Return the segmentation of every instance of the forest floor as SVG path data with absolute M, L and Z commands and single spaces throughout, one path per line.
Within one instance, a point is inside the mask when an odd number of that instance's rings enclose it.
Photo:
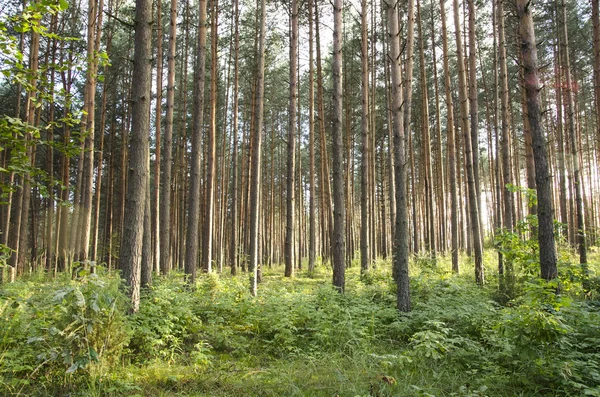
M 495 251 L 488 250 L 485 259 L 487 278 L 485 287 L 475 286 L 472 265 L 467 258 L 461 258 L 461 275 L 451 274 L 449 258 L 415 258 L 411 264 L 412 312 L 398 314 L 389 261 L 378 261 L 374 269 L 361 277 L 358 262 L 348 269 L 346 294 L 341 295 L 331 287 L 331 269 L 321 264 L 313 274 L 299 269 L 293 279 L 283 278 L 283 267 L 266 268 L 257 298 L 248 293 L 248 275 L 201 275 L 195 290 L 188 289 L 179 274 L 156 280 L 153 287 L 143 293 L 140 313 L 126 315 L 125 297 L 114 274 L 84 275 L 78 280 L 36 274 L 0 288 L 0 395 L 139 396 L 365 396 L 600 396 L 600 350 L 599 251 L 591 251 L 589 275 L 585 277 L 568 250 L 561 251 L 560 281 L 545 283 L 536 278 L 537 270 L 526 255 L 515 258 L 514 279 L 507 281 L 506 293 L 499 293 Z

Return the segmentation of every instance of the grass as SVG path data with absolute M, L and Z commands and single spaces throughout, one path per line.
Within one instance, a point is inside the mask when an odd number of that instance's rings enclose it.
M 127 317 L 125 299 L 114 274 L 89 275 L 78 281 L 36 275 L 0 289 L 0 313 L 5 320 L 0 327 L 0 395 L 136 396 L 471 396 L 600 395 L 600 319 L 597 289 L 583 289 L 577 275 L 578 265 L 569 265 L 570 253 L 563 253 L 561 295 L 547 292 L 554 288 L 530 277 L 526 265 L 516 264 L 519 289 L 507 304 L 497 297 L 496 253 L 486 250 L 487 286 L 476 287 L 471 263 L 462 257 L 463 274 L 452 275 L 449 257 L 439 257 L 435 264 L 423 256 L 411 262 L 412 313 L 402 314 L 395 310 L 395 290 L 388 261 L 378 261 L 369 273 L 361 276 L 357 263 L 348 269 L 346 295 L 340 295 L 330 287 L 331 269 L 320 265 L 312 274 L 300 269 L 294 279 L 283 278 L 283 267 L 266 268 L 256 299 L 248 293 L 248 275 L 202 275 L 194 292 L 184 286 L 180 273 L 156 281 L 152 289 L 144 292 L 141 312 Z M 598 250 L 591 252 L 592 271 L 600 264 Z

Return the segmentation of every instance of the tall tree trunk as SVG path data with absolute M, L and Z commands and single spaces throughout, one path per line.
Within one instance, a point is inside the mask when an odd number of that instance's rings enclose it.
M 434 6 L 434 0 L 431 0 L 431 29 L 432 51 L 434 78 L 434 91 L 436 115 L 436 165 L 437 203 L 436 203 L 438 212 L 439 248 L 440 252 L 445 252 L 447 245 L 447 241 L 446 234 L 447 230 L 446 223 L 446 196 L 444 172 L 444 167 L 442 158 L 443 154 L 442 139 L 441 110 L 440 112 L 440 95 L 438 81 L 439 83 L 438 75 L 436 45 L 435 36 L 436 36 L 433 10 Z
M 594 85 L 595 99 L 596 121 L 596 139 L 600 141 L 600 0 L 591 0 L 592 13 L 593 33 L 594 68 Z
M 217 71 L 218 19 L 218 0 L 212 0 L 211 21 L 211 74 L 210 97 L 210 108 L 209 127 L 207 136 L 208 140 L 208 148 L 206 182 L 205 218 L 203 224 L 204 228 L 202 237 L 203 239 L 203 248 L 202 252 L 203 258 L 202 265 L 205 272 L 212 272 L 214 220 L 215 214 L 214 204 L 215 198 L 215 173 L 216 151 L 216 126 L 217 90 Z M 201 63 L 199 66 L 199 72 L 204 72 L 204 67 Z M 199 95 L 204 95 L 203 90 L 196 93 Z M 200 132 L 202 127 L 202 118 L 200 118 Z
M 497 12 L 498 24 L 499 48 L 499 67 L 500 71 L 499 75 L 500 79 L 501 99 L 501 118 L 502 122 L 501 149 L 502 165 L 504 190 L 503 199 L 504 204 L 503 213 L 503 226 L 508 232 L 513 232 L 514 202 L 514 198 L 513 194 L 506 186 L 513 183 L 511 169 L 510 146 L 511 148 L 510 129 L 510 110 L 507 65 L 504 14 L 504 0 L 498 0 Z
M 85 149 L 83 169 L 82 199 L 81 204 L 82 211 L 81 218 L 81 229 L 77 232 L 81 239 L 80 244 L 77 248 L 78 258 L 81 261 L 89 260 L 89 251 L 93 202 L 94 151 L 95 121 L 95 103 L 98 61 L 98 55 L 100 48 L 100 42 L 102 25 L 103 5 L 103 0 L 88 0 L 88 11 L 87 38 L 88 42 L 87 55 L 87 62 L 86 85 L 84 93 L 84 108 L 87 113 L 85 117 L 86 121 L 82 126 L 82 131 L 85 131 Z
M 192 137 L 192 154 L 191 159 L 189 195 L 187 205 L 187 225 L 185 259 L 185 273 L 187 278 L 187 282 L 193 286 L 195 284 L 196 272 L 198 261 L 198 255 L 200 212 L 200 185 L 201 167 L 202 167 L 200 155 L 202 151 L 201 148 L 204 106 L 205 104 L 204 97 L 207 30 L 207 0 L 200 0 L 200 12 L 197 57 L 196 65 L 195 80 L 194 113 Z M 212 238 L 212 226 L 211 231 L 205 234 L 209 234 Z M 210 223 L 212 224 L 212 217 Z
M 328 262 L 330 255 L 332 242 L 331 235 L 333 222 L 333 212 L 331 198 L 331 192 L 330 177 L 328 153 L 326 139 L 325 122 L 324 85 L 322 70 L 320 37 L 319 6 L 317 1 L 315 1 L 316 47 L 317 81 L 317 91 L 318 113 L 320 145 L 320 192 L 319 194 L 321 201 L 320 209 L 322 221 L 321 230 L 321 245 L 323 261 Z
M 463 61 L 463 49 L 460 37 L 460 25 L 458 21 L 458 0 L 454 0 L 454 11 L 457 42 L 459 85 L 462 124 L 465 148 L 465 160 L 468 187 L 469 205 L 475 264 L 475 274 L 476 282 L 480 285 L 484 283 L 483 254 L 479 215 L 479 195 L 478 168 L 476 164 L 479 158 L 474 152 L 478 149 L 478 145 L 473 143 L 478 140 L 478 111 L 476 63 L 475 28 L 475 7 L 474 0 L 468 0 L 469 16 L 469 40 L 470 44 L 469 63 L 469 93 L 467 98 L 467 84 L 465 67 Z M 470 113 L 470 126 L 468 119 Z
M 238 243 L 238 226 L 239 222 L 238 201 L 238 125 L 238 110 L 239 70 L 239 0 L 234 0 L 234 23 L 235 27 L 234 38 L 234 74 L 233 91 L 232 120 L 233 145 L 232 164 L 232 179 L 231 224 L 230 257 L 231 274 L 236 275 L 238 264 L 238 254 L 239 250 Z
M 548 165 L 548 157 L 546 143 L 541 125 L 540 96 L 538 73 L 537 52 L 531 6 L 530 0 L 519 0 L 517 4 L 517 10 L 519 17 L 519 30 L 521 38 L 521 47 L 524 75 L 524 81 L 527 98 L 527 111 L 531 133 L 535 163 L 536 181 L 538 204 L 538 238 L 539 244 L 541 277 L 547 280 L 557 278 L 557 262 L 554 235 L 554 213 L 551 193 L 552 181 Z
M 368 55 L 367 18 L 367 0 L 361 0 L 361 92 L 362 114 L 361 124 L 362 134 L 362 143 L 361 182 L 361 237 L 360 241 L 361 259 L 361 272 L 365 272 L 369 269 L 371 261 L 371 253 L 369 241 L 369 226 L 370 221 L 368 197 L 369 195 L 369 177 L 368 173 L 370 168 L 369 157 L 370 150 L 369 117 L 369 78 Z
M 308 94 L 309 108 L 309 260 L 308 264 L 309 272 L 313 272 L 315 267 L 316 253 L 316 206 L 315 197 L 316 193 L 315 184 L 315 141 L 314 137 L 315 133 L 314 106 L 314 83 L 313 34 L 313 0 L 308 0 L 309 36 L 309 74 L 308 78 L 309 90 Z
M 567 103 L 567 119 L 569 135 L 569 141 L 571 148 L 571 154 L 573 170 L 573 181 L 575 193 L 575 208 L 577 232 L 577 240 L 580 263 L 587 264 L 587 248 L 583 202 L 582 183 L 577 141 L 577 121 L 575 115 L 575 108 L 573 96 L 573 83 L 571 75 L 568 32 L 567 23 L 567 16 L 565 0 L 561 0 L 562 16 L 562 43 L 563 47 L 562 56 L 566 78 L 566 90 L 565 95 Z
M 177 0 L 171 0 L 170 11 L 170 18 L 169 37 L 167 61 L 167 95 L 164 136 L 161 164 L 162 174 L 161 178 L 160 205 L 159 217 L 160 221 L 160 269 L 162 274 L 165 275 L 172 269 L 171 246 L 172 223 L 171 214 L 171 199 L 172 169 L 173 157 L 172 159 L 173 120 L 175 96 L 175 65 L 176 43 L 177 13 Z
M 434 209 L 433 177 L 431 167 L 432 162 L 429 130 L 430 126 L 429 121 L 429 110 L 428 85 L 425 60 L 425 42 L 423 37 L 422 20 L 420 1 L 417 0 L 418 26 L 418 32 L 420 51 L 419 50 L 422 94 L 422 142 L 424 166 L 424 178 L 426 215 L 426 251 L 432 258 L 435 264 L 436 250 L 436 241 Z
M 342 94 L 342 42 L 343 24 L 342 20 L 343 0 L 334 0 L 333 5 L 334 22 L 333 39 L 333 63 L 332 67 L 333 81 L 332 144 L 333 161 L 332 165 L 333 181 L 334 218 L 332 240 L 333 285 L 344 293 L 345 283 L 345 206 L 343 168 L 342 106 L 343 101 Z
M 389 52 L 392 92 L 392 107 L 394 142 L 396 194 L 396 216 L 393 273 L 397 286 L 397 309 L 403 312 L 410 312 L 410 296 L 408 266 L 408 233 L 406 175 L 406 169 L 405 138 L 403 106 L 402 79 L 400 43 L 400 31 L 398 19 L 399 0 L 391 3 L 387 3 L 388 31 L 390 41 Z
M 148 167 L 150 116 L 149 108 L 151 97 L 151 70 L 152 4 L 152 0 L 136 0 L 133 74 L 132 87 L 132 125 L 128 167 L 127 166 L 128 180 L 123 236 L 120 256 L 121 266 L 126 283 L 128 287 L 131 304 L 131 313 L 139 311 L 142 244 L 142 240 L 144 228 L 144 215 L 147 192 L 149 171 Z
M 459 273 L 458 250 L 458 239 L 459 235 L 458 224 L 458 197 L 456 175 L 456 153 L 454 127 L 454 112 L 450 78 L 448 40 L 446 19 L 445 0 L 440 0 L 440 4 L 442 28 L 443 60 L 443 65 L 445 81 L 445 90 L 447 113 L 447 123 L 446 127 L 447 141 L 448 170 L 450 185 L 451 207 L 451 226 L 450 230 L 451 234 L 451 246 L 452 266 L 453 272 Z
M 161 159 L 162 110 L 163 88 L 163 39 L 162 16 L 162 0 L 157 0 L 156 17 L 157 32 L 156 77 L 156 93 L 155 128 L 155 150 L 154 173 L 154 184 L 152 194 L 152 210 L 151 214 L 152 220 L 153 267 L 154 271 L 158 274 L 160 273 L 161 232 L 160 213 Z
M 288 151 L 287 156 L 287 186 L 286 207 L 287 205 L 286 218 L 285 253 L 285 277 L 292 277 L 294 273 L 294 235 L 295 213 L 295 176 L 296 166 L 295 151 L 296 136 L 297 86 L 297 71 L 298 33 L 298 7 L 297 0 L 291 0 L 290 21 L 290 46 L 289 50 L 290 62 L 289 106 L 288 135 L 287 147 Z
M 259 23 L 259 27 L 257 60 L 255 102 L 255 116 L 256 120 L 254 126 L 251 136 L 253 142 L 252 155 L 252 162 L 250 178 L 250 203 L 249 207 L 250 219 L 250 256 L 249 271 L 251 272 L 250 279 L 250 291 L 253 296 L 257 296 L 257 286 L 259 275 L 259 243 L 260 239 L 259 232 L 260 197 L 261 187 L 261 154 L 263 122 L 264 98 L 265 47 L 266 31 L 266 13 L 265 0 L 257 0 L 257 8 Z

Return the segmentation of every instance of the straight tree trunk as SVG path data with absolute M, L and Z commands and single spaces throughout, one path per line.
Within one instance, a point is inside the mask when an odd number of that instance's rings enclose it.
M 594 85 L 595 99 L 596 121 L 597 125 L 596 130 L 596 139 L 600 142 L 600 0 L 592 0 L 591 3 L 592 13 L 593 35 L 594 66 Z
M 541 125 L 540 96 L 536 42 L 530 0 L 519 0 L 517 4 L 517 10 L 519 18 L 519 30 L 521 38 L 521 48 L 524 73 L 524 79 L 527 101 L 527 114 L 530 126 L 535 160 L 536 183 L 538 203 L 538 238 L 539 244 L 541 277 L 547 280 L 557 278 L 557 261 L 554 234 L 554 212 L 551 193 L 552 185 L 552 179 L 548 165 L 548 157 L 546 143 Z
M 577 141 L 577 120 L 575 114 L 575 106 L 573 96 L 573 83 L 571 75 L 568 32 L 567 23 L 567 16 L 565 0 L 561 0 L 562 14 L 562 33 L 563 57 L 564 67 L 566 78 L 566 90 L 565 94 L 567 103 L 567 117 L 569 136 L 569 141 L 571 148 L 571 154 L 573 169 L 573 181 L 575 193 L 575 209 L 577 232 L 577 241 L 580 264 L 587 264 L 587 248 L 584 211 L 583 204 L 582 180 L 581 176 L 580 163 Z
M 474 152 L 479 145 L 473 145 L 473 140 L 478 141 L 478 110 L 476 65 L 475 34 L 475 7 L 474 0 L 468 0 L 469 16 L 469 35 L 470 47 L 469 62 L 470 68 L 469 93 L 467 98 L 467 88 L 466 73 L 464 64 L 463 49 L 460 36 L 460 25 L 458 21 L 458 0 L 454 0 L 454 10 L 458 60 L 459 86 L 459 94 L 461 105 L 461 115 L 465 149 L 465 160 L 468 188 L 470 219 L 475 259 L 475 278 L 477 283 L 481 285 L 484 283 L 483 254 L 479 215 L 479 194 L 478 172 L 476 169 L 477 157 Z M 468 120 L 468 114 L 470 114 L 470 126 Z
M 419 50 L 422 94 L 422 142 L 424 166 L 424 178 L 426 215 L 426 246 L 425 248 L 435 264 L 436 250 L 436 245 L 434 207 L 433 179 L 431 167 L 432 163 L 429 128 L 429 110 L 428 85 L 425 60 L 425 42 L 423 37 L 422 20 L 420 1 L 417 0 L 418 26 L 418 32 L 420 51 Z
M 513 183 L 511 170 L 510 147 L 510 134 L 510 122 L 508 76 L 507 68 L 506 49 L 504 14 L 504 0 L 498 0 L 497 14 L 498 22 L 499 50 L 500 87 L 501 91 L 501 117 L 502 123 L 501 146 L 501 150 L 504 191 L 503 198 L 504 205 L 503 214 L 504 227 L 508 232 L 513 232 L 514 202 L 513 194 L 506 186 Z
M 88 61 L 86 77 L 86 85 L 84 93 L 84 108 L 87 113 L 85 124 L 81 126 L 85 134 L 85 148 L 83 170 L 82 199 L 81 204 L 82 211 L 81 218 L 81 229 L 77 231 L 78 235 L 82 238 L 80 244 L 77 248 L 78 256 L 79 261 L 84 261 L 89 260 L 89 253 L 91 230 L 91 223 L 93 203 L 94 150 L 95 122 L 95 103 L 98 62 L 98 55 L 100 48 L 100 42 L 102 25 L 103 5 L 103 0 L 88 0 L 88 13 L 87 36 L 88 44 L 87 53 Z
M 239 214 L 238 209 L 238 140 L 238 110 L 239 72 L 239 0 L 234 0 L 234 23 L 235 27 L 234 38 L 234 80 L 233 85 L 232 126 L 233 139 L 232 180 L 231 223 L 230 258 L 231 274 L 236 275 L 238 264 L 238 254 L 239 250 L 238 243 L 238 226 L 239 222 L 238 218 Z
M 250 279 L 250 291 L 253 296 L 257 296 L 257 285 L 259 277 L 259 243 L 260 239 L 259 230 L 260 199 L 261 185 L 261 153 L 263 121 L 264 99 L 265 48 L 266 30 L 266 11 L 265 0 L 257 0 L 257 8 L 259 23 L 256 79 L 255 104 L 255 121 L 253 130 L 251 134 L 252 143 L 252 163 L 250 177 L 250 201 L 249 205 L 250 223 L 250 256 L 249 271 L 251 272 Z
M 343 0 L 334 0 L 333 5 L 334 22 L 333 39 L 333 63 L 332 67 L 333 79 L 332 147 L 333 157 L 332 169 L 333 179 L 334 217 L 332 240 L 333 278 L 333 284 L 340 292 L 344 293 L 345 283 L 345 208 L 343 165 L 342 108 L 342 40 L 343 24 L 342 20 Z
M 159 217 L 160 221 L 160 269 L 162 274 L 165 275 L 172 269 L 171 246 L 172 223 L 171 216 L 171 199 L 172 169 L 173 157 L 172 159 L 173 120 L 175 96 L 175 65 L 176 43 L 177 13 L 177 0 L 171 0 L 170 11 L 170 20 L 169 37 L 167 61 L 167 95 L 164 136 L 161 163 L 162 174 L 161 178 L 160 205 Z
M 440 95 L 438 81 L 437 55 L 436 50 L 434 15 L 433 9 L 435 0 L 431 0 L 431 28 L 432 52 L 434 76 L 434 89 L 436 116 L 436 168 L 437 198 L 438 220 L 439 224 L 438 228 L 439 232 L 439 249 L 442 253 L 446 251 L 447 244 L 446 231 L 447 233 L 446 220 L 446 194 L 444 172 L 443 157 L 441 116 L 440 105 Z
M 161 231 L 160 214 L 161 158 L 162 109 L 163 89 L 163 40 L 162 17 L 162 0 L 157 0 L 156 17 L 157 34 L 156 38 L 157 42 L 156 69 L 156 99 L 155 122 L 155 150 L 154 173 L 154 184 L 152 194 L 152 234 L 153 256 L 153 268 L 156 273 L 160 274 Z
M 295 145 L 296 141 L 297 93 L 297 76 L 298 28 L 298 7 L 297 0 L 291 0 L 290 21 L 290 46 L 289 50 L 290 62 L 290 68 L 289 75 L 290 79 L 289 90 L 289 110 L 287 152 L 287 169 L 286 224 L 285 247 L 285 277 L 293 277 L 294 273 L 294 246 L 295 202 L 295 192 L 296 150 Z
M 203 271 L 208 272 L 212 272 L 213 250 L 213 240 L 215 211 L 214 207 L 215 195 L 215 173 L 216 151 L 216 130 L 217 126 L 216 122 L 217 94 L 217 72 L 218 18 L 218 0 L 212 0 L 211 21 L 211 74 L 210 97 L 210 111 L 208 135 L 208 148 L 206 182 L 206 195 L 205 206 L 206 210 L 203 224 L 204 228 L 202 237 L 203 239 L 203 248 L 202 252 L 203 258 Z M 198 70 L 203 74 L 205 66 L 201 63 Z M 198 91 L 196 94 L 201 97 L 205 94 L 202 86 L 202 91 Z M 203 124 L 202 116 L 200 117 L 200 132 Z M 199 114 L 196 112 L 197 119 Z
M 309 112 L 309 256 L 308 266 L 311 273 L 314 271 L 316 256 L 316 206 L 315 197 L 316 193 L 315 184 L 315 141 L 314 137 L 315 133 L 314 128 L 314 83 L 313 34 L 313 0 L 308 0 L 309 36 L 309 86 L 308 90 Z
M 369 269 L 371 262 L 371 251 L 369 241 L 369 231 L 370 215 L 368 199 L 369 193 L 369 177 L 368 173 L 370 168 L 369 155 L 370 151 L 369 116 L 369 78 L 368 55 L 367 18 L 367 0 L 361 0 L 361 88 L 362 120 L 361 124 L 362 134 L 362 143 L 361 182 L 361 233 L 360 243 L 361 257 L 361 272 L 365 272 Z
M 403 99 L 400 41 L 400 31 L 398 19 L 399 0 L 390 3 L 386 3 L 387 7 L 389 43 L 389 52 L 392 95 L 392 107 L 394 142 L 396 194 L 396 216 L 393 273 L 397 286 L 397 307 L 399 311 L 406 312 L 410 311 L 410 292 L 408 268 L 408 233 L 406 175 L 405 134 L 404 126 Z
M 194 286 L 196 277 L 196 271 L 198 264 L 198 255 L 200 212 L 200 195 L 201 157 L 200 159 L 204 108 L 205 67 L 206 57 L 207 25 L 207 0 L 199 0 L 200 12 L 197 57 L 196 65 L 195 80 L 194 113 L 192 137 L 192 154 L 191 158 L 189 195 L 187 203 L 187 224 L 186 239 L 185 262 L 185 273 L 187 278 L 187 282 Z M 212 218 L 210 222 L 212 226 Z
M 144 215 L 147 192 L 149 171 L 148 167 L 150 116 L 149 108 L 151 97 L 151 70 L 152 4 L 151 0 L 136 0 L 133 73 L 132 86 L 132 126 L 128 165 L 127 169 L 128 180 L 124 220 L 123 236 L 120 257 L 121 267 L 129 292 L 131 306 L 130 310 L 134 313 L 139 311 L 142 246 L 142 242 L 144 227 Z
M 446 17 L 445 4 L 445 0 L 440 0 L 440 14 L 442 25 L 443 63 L 445 82 L 445 92 L 447 112 L 447 123 L 446 127 L 447 143 L 448 170 L 450 185 L 451 207 L 451 226 L 450 230 L 451 234 L 451 245 L 452 267 L 453 272 L 459 273 L 458 251 L 459 247 L 458 240 L 459 235 L 458 222 L 458 197 L 456 175 L 456 155 L 454 125 L 454 113 L 449 66 L 449 56 Z

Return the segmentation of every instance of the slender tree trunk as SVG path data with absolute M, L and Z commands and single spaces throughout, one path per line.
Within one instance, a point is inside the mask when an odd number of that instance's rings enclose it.
M 308 0 L 309 36 L 309 74 L 308 78 L 309 90 L 308 94 L 309 108 L 309 258 L 308 267 L 311 274 L 314 270 L 316 257 L 316 205 L 315 198 L 316 193 L 315 184 L 315 141 L 314 137 L 315 133 L 314 128 L 315 124 L 314 115 L 314 68 L 313 49 L 314 45 L 313 40 L 313 0 Z
M 133 76 L 132 85 L 132 121 L 131 144 L 127 171 L 128 175 L 128 181 L 123 236 L 120 257 L 121 265 L 131 301 L 131 312 L 138 312 L 140 303 L 140 291 L 142 240 L 144 228 L 144 215 L 148 183 L 150 113 L 149 108 L 151 97 L 151 70 L 152 4 L 151 0 L 136 0 Z
M 209 127 L 207 136 L 208 140 L 208 151 L 207 162 L 206 185 L 205 216 L 203 224 L 204 228 L 202 237 L 203 239 L 203 270 L 206 272 L 212 272 L 213 250 L 213 237 L 215 210 L 214 208 L 215 194 L 215 173 L 216 151 L 216 126 L 217 90 L 217 47 L 218 43 L 217 39 L 218 35 L 218 0 L 212 0 L 211 21 L 211 74 L 210 97 L 210 108 Z M 198 71 L 203 74 L 204 67 L 201 62 Z M 204 96 L 203 87 L 202 91 L 198 91 L 196 95 Z M 202 118 L 200 118 L 200 128 L 198 132 L 201 133 L 202 123 Z M 202 51 L 202 45 L 199 50 Z M 195 116 L 198 117 L 197 111 Z
M 436 237 L 435 228 L 434 205 L 433 180 L 431 165 L 432 161 L 431 156 L 431 152 L 429 128 L 429 110 L 428 85 L 425 60 L 425 42 L 423 37 L 422 20 L 420 1 L 417 0 L 418 26 L 418 32 L 420 51 L 419 50 L 422 94 L 422 140 L 424 167 L 424 178 L 426 215 L 426 250 L 431 256 L 435 264 L 436 250 Z
M 98 62 L 98 55 L 100 48 L 100 42 L 102 25 L 103 5 L 103 0 L 88 0 L 88 19 L 87 32 L 88 46 L 87 53 L 88 61 L 86 79 L 86 87 L 84 93 L 84 107 L 87 113 L 86 121 L 82 128 L 85 133 L 85 149 L 83 169 L 82 199 L 81 204 L 82 211 L 81 218 L 81 229 L 77 232 L 81 239 L 80 244 L 77 248 L 79 261 L 84 261 L 89 260 L 89 251 L 93 202 L 94 150 L 95 122 L 95 103 Z
M 577 133 L 577 121 L 575 115 L 575 106 L 573 98 L 573 83 L 571 75 L 568 32 L 567 23 L 567 16 L 565 0 L 561 0 L 562 13 L 562 39 L 563 51 L 562 51 L 564 67 L 566 78 L 566 90 L 565 94 L 567 103 L 567 117 L 569 136 L 569 141 L 571 148 L 571 154 L 573 169 L 573 181 L 575 193 L 575 210 L 577 230 L 577 240 L 580 264 L 587 264 L 587 248 L 584 211 L 583 204 L 582 182 L 577 141 L 576 137 Z
M 291 0 L 290 21 L 290 46 L 289 50 L 290 58 L 290 66 L 289 105 L 288 136 L 287 147 L 288 151 L 287 156 L 287 186 L 286 207 L 287 205 L 286 220 L 285 251 L 285 277 L 292 277 L 294 274 L 294 235 L 295 213 L 295 191 L 296 151 L 295 144 L 297 108 L 297 72 L 298 20 L 298 7 L 297 0 Z
M 449 56 L 446 17 L 445 4 L 445 0 L 440 0 L 440 4 L 442 28 L 443 60 L 443 64 L 445 81 L 445 90 L 447 113 L 447 126 L 446 124 L 447 144 L 448 169 L 450 185 L 451 207 L 451 226 L 450 230 L 451 234 L 451 246 L 452 266 L 453 272 L 459 273 L 458 252 L 458 239 L 459 235 L 458 224 L 458 197 L 456 175 L 456 155 L 454 125 L 454 114 L 449 65 Z
M 232 120 L 233 145 L 232 164 L 232 180 L 231 223 L 230 258 L 231 274 L 236 275 L 238 264 L 238 254 L 239 250 L 238 243 L 238 215 L 239 217 L 238 207 L 238 117 L 239 63 L 239 0 L 234 0 L 234 23 L 235 27 L 234 38 L 234 74 L 233 91 Z
M 257 55 L 256 86 L 255 115 L 256 119 L 251 136 L 253 142 L 252 159 L 252 164 L 250 178 L 250 204 L 249 208 L 250 218 L 250 256 L 249 271 L 251 272 L 250 279 L 250 291 L 253 296 L 257 296 L 257 284 L 259 276 L 259 243 L 260 239 L 259 232 L 260 197 L 261 187 L 261 154 L 264 104 L 264 80 L 265 58 L 266 14 L 265 0 L 257 0 L 257 8 L 259 23 L 258 48 Z
M 478 116 L 476 74 L 475 27 L 475 9 L 474 0 L 468 0 L 469 14 L 469 27 L 470 51 L 469 62 L 470 66 L 469 93 L 467 97 L 467 84 L 460 30 L 458 6 L 458 0 L 454 0 L 454 15 L 457 44 L 459 83 L 459 100 L 461 104 L 461 115 L 465 149 L 464 160 L 467 178 L 471 229 L 472 233 L 475 258 L 475 277 L 478 284 L 482 285 L 484 281 L 481 232 L 480 233 L 478 185 L 475 166 L 476 160 L 474 153 L 473 136 L 478 140 Z M 470 104 L 470 126 L 468 119 Z
M 596 139 L 600 142 L 600 0 L 592 0 L 591 3 L 592 12 L 593 34 L 594 67 L 594 85 L 595 99 L 596 121 Z
M 160 164 L 162 171 L 160 193 L 159 199 L 160 205 L 159 217 L 160 221 L 160 267 L 161 272 L 164 276 L 170 271 L 173 265 L 171 254 L 171 237 L 172 232 L 171 207 L 172 163 L 173 163 L 172 152 L 174 101 L 175 103 L 175 65 L 176 43 L 177 13 L 177 0 L 171 0 L 170 11 L 170 20 L 169 37 L 167 61 L 167 95 L 164 136 L 162 153 L 163 157 Z
M 403 312 L 410 312 L 410 296 L 408 266 L 408 232 L 406 178 L 406 171 L 405 138 L 403 104 L 401 59 L 400 44 L 400 31 L 398 19 L 399 0 L 390 3 L 386 2 L 388 18 L 388 32 L 390 41 L 389 52 L 392 95 L 392 106 L 394 141 L 396 196 L 396 216 L 393 273 L 397 286 L 397 309 Z
M 326 140 L 325 119 L 324 93 L 321 56 L 320 35 L 319 9 L 318 2 L 315 2 L 316 46 L 317 82 L 317 91 L 318 113 L 320 145 L 320 190 L 322 222 L 321 230 L 322 230 L 321 244 L 323 261 L 328 262 L 331 251 L 331 246 L 333 242 L 331 236 L 333 221 L 333 212 L 331 198 L 331 192 L 330 177 L 328 153 Z
M 434 78 L 434 89 L 436 116 L 436 170 L 437 198 L 438 221 L 439 239 L 439 250 L 445 253 L 447 240 L 446 235 L 447 230 L 446 223 L 446 195 L 444 173 L 444 167 L 442 157 L 443 153 L 442 140 L 441 112 L 440 109 L 440 95 L 438 81 L 438 74 L 436 49 L 434 15 L 433 9 L 435 0 L 431 0 L 431 29 L 432 51 Z
M 153 270 L 160 275 L 161 241 L 160 204 L 161 168 L 161 144 L 162 122 L 163 77 L 163 40 L 162 17 L 162 0 L 157 0 L 156 17 L 157 34 L 156 77 L 156 99 L 155 122 L 155 150 L 154 173 L 154 187 L 152 193 L 152 210 L 151 214 L 152 220 Z
M 504 204 L 503 213 L 504 228 L 509 232 L 513 232 L 514 202 L 513 194 L 506 186 L 513 183 L 511 171 L 510 147 L 510 123 L 508 77 L 507 70 L 506 47 L 504 23 L 504 0 L 498 0 L 497 15 L 498 21 L 499 43 L 499 58 L 501 98 L 501 115 L 502 122 L 501 147 L 502 165 L 504 189 L 503 200 Z
M 200 0 L 200 13 L 198 43 L 195 79 L 194 113 L 192 139 L 192 151 L 190 175 L 190 191 L 187 204 L 187 225 L 185 259 L 185 273 L 188 281 L 192 286 L 195 284 L 198 255 L 200 212 L 200 179 L 202 166 L 200 157 L 201 147 L 204 106 L 205 69 L 207 32 L 207 0 Z M 212 216 L 210 220 L 211 227 L 210 231 L 204 230 L 205 235 L 212 239 Z M 211 143 L 214 145 L 214 135 Z M 211 192 L 210 201 L 212 201 L 212 189 Z
M 370 151 L 369 116 L 369 78 L 368 55 L 367 18 L 367 0 L 361 0 L 361 87 L 362 121 L 361 125 L 362 133 L 362 143 L 361 182 L 361 237 L 360 241 L 361 259 L 361 272 L 365 272 L 369 269 L 371 261 L 371 253 L 369 241 L 370 234 L 369 229 L 370 218 L 368 201 L 369 191 L 369 177 L 368 173 L 370 168 L 369 155 Z
M 333 41 L 333 63 L 332 67 L 333 79 L 332 147 L 333 157 L 332 171 L 333 179 L 334 218 L 332 240 L 333 285 L 343 293 L 345 285 L 345 206 L 343 168 L 342 113 L 342 42 L 343 24 L 342 20 L 343 0 L 334 0 L 333 5 L 334 22 Z
M 539 214 L 538 215 L 538 235 L 540 258 L 541 277 L 545 279 L 550 280 L 557 277 L 557 263 L 553 224 L 554 216 L 551 193 L 552 181 L 548 165 L 548 157 L 546 143 L 541 125 L 540 96 L 538 73 L 537 52 L 531 6 L 530 0 L 519 0 L 517 4 L 517 10 L 519 17 L 519 28 L 521 39 L 521 48 L 524 72 L 524 81 L 527 98 L 527 114 L 529 121 L 535 159 L 536 182 Z

